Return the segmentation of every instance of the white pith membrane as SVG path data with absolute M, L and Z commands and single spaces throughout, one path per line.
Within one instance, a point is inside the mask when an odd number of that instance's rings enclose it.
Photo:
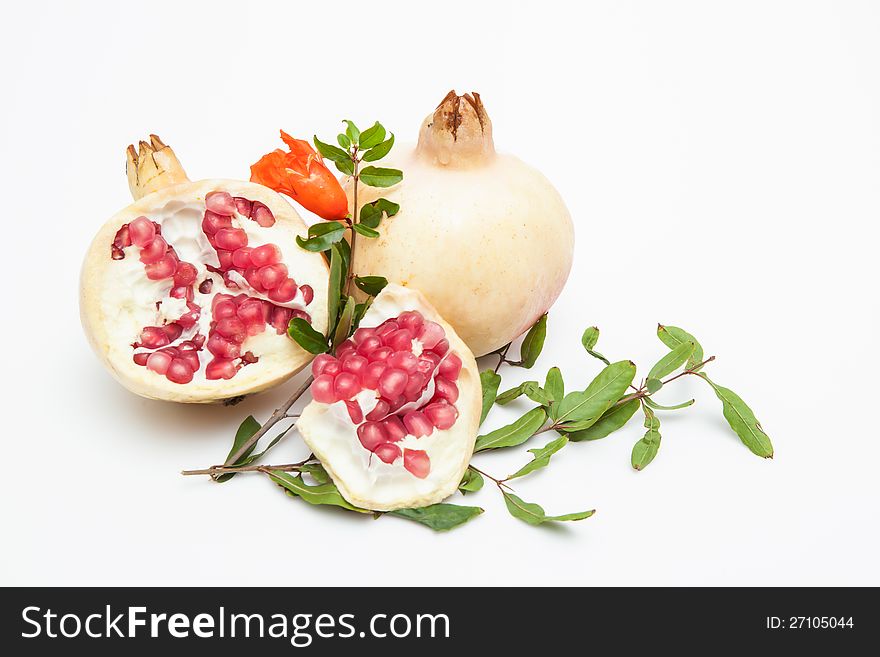
M 321 332 L 326 329 L 327 270 L 321 255 L 305 252 L 296 245 L 295 237 L 306 233 L 306 227 L 294 210 L 275 193 L 259 185 L 232 181 L 212 180 L 178 185 L 149 194 L 109 221 L 94 240 L 82 272 L 81 305 L 84 325 L 94 348 L 125 387 L 143 396 L 187 402 L 209 402 L 262 390 L 288 378 L 312 358 L 285 334 L 290 317 L 303 317 Z
M 313 363 L 312 401 L 303 411 L 296 425 L 305 442 L 322 462 L 345 499 L 358 507 L 381 511 L 424 506 L 441 501 L 455 491 L 472 456 L 481 410 L 481 390 L 476 363 L 469 349 L 419 292 L 390 283 L 376 298 L 361 321 L 357 332 L 337 349 L 337 356 L 319 356 Z

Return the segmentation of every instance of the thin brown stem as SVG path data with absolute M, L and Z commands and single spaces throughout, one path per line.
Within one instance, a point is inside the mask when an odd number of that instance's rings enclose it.
M 269 472 L 275 470 L 288 472 L 293 471 L 300 471 L 302 467 L 315 459 L 314 455 L 310 453 L 309 457 L 300 462 L 287 464 L 271 465 L 265 465 L 257 464 L 237 466 L 216 465 L 205 469 L 185 470 L 180 473 L 185 476 L 206 475 L 213 476 L 228 473 L 257 472 Z
M 715 356 L 711 356 L 695 366 L 684 371 L 661 382 L 665 385 L 683 376 L 690 374 L 698 374 L 698 370 L 708 363 L 715 360 Z
M 497 374 L 502 364 L 509 362 L 506 358 L 507 353 L 510 348 L 512 343 L 508 343 L 502 350 L 497 353 L 499 359 L 493 371 Z
M 352 152 L 353 172 L 353 195 L 351 225 L 351 239 L 350 246 L 351 256 L 349 260 L 349 269 L 344 290 L 345 297 L 349 296 L 352 283 L 355 275 L 353 264 L 355 254 L 357 235 L 354 225 L 359 222 L 358 194 L 359 178 L 359 161 L 357 157 L 357 146 L 355 146 Z
M 499 488 L 506 488 L 510 491 L 510 487 L 505 483 L 505 480 L 500 480 L 485 472 L 481 470 L 472 464 L 470 464 L 469 468 L 477 472 L 481 475 L 489 479 L 495 483 Z

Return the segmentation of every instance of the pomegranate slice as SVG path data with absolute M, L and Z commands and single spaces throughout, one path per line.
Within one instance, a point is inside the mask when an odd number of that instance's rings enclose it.
M 149 143 L 141 141 L 139 153 L 128 147 L 128 177 L 133 196 L 139 200 L 109 220 L 95 238 L 85 259 L 81 282 L 81 316 L 91 344 L 108 369 L 130 390 L 146 397 L 184 402 L 212 402 L 257 392 L 285 380 L 306 365 L 312 358 L 285 334 L 291 317 L 303 317 L 321 332 L 326 331 L 328 269 L 322 257 L 298 248 L 294 239 L 308 230 L 294 209 L 275 192 L 255 183 L 221 180 L 189 182 L 174 153 L 154 135 Z
M 481 387 L 473 354 L 419 292 L 390 283 L 376 298 L 351 338 L 339 345 L 335 356 L 321 355 L 313 361 L 312 401 L 303 411 L 296 425 L 304 440 L 327 469 L 343 496 L 355 506 L 382 511 L 437 503 L 455 491 L 472 454 L 481 408 Z

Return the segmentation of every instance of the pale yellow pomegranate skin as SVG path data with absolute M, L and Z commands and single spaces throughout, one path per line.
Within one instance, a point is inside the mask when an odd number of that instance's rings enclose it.
M 385 190 L 358 185 L 358 205 L 383 197 L 400 204 L 400 213 L 382 222 L 379 239 L 357 238 L 353 260 L 357 275 L 382 275 L 390 281 L 420 290 L 477 356 L 494 351 L 524 333 L 555 301 L 567 280 L 573 257 L 574 233 L 571 217 L 560 195 L 543 175 L 514 156 L 495 153 L 490 124 L 477 95 L 460 97 L 450 93 L 434 114 L 425 119 L 417 148 L 398 147 L 380 165 L 402 169 L 404 182 Z M 353 185 L 350 178 L 345 187 L 352 205 Z

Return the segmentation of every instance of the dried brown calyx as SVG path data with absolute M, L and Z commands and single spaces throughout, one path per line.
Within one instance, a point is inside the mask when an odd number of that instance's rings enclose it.
M 417 151 L 421 156 L 426 157 L 441 165 L 468 167 L 479 165 L 494 157 L 495 151 L 492 136 L 492 124 L 477 92 L 458 95 L 453 89 L 445 96 L 432 115 L 426 118 L 421 128 Z

